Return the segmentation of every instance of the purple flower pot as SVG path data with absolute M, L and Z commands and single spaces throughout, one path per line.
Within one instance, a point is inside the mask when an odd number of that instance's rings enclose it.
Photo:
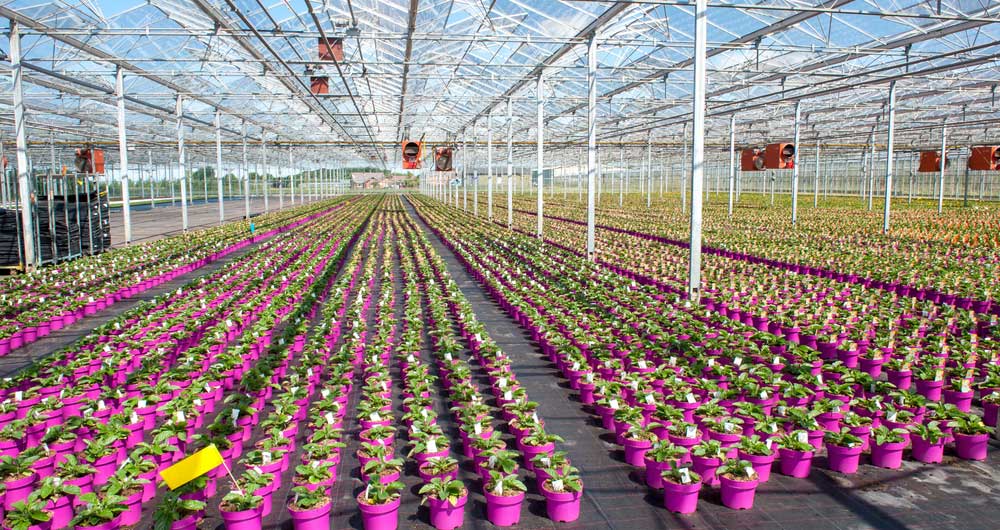
M 518 524 L 520 517 L 522 504 L 526 495 L 522 492 L 512 496 L 500 496 L 492 494 L 490 491 L 485 491 L 484 495 L 486 499 L 487 509 L 487 519 L 493 524 L 497 526 L 512 526 Z
M 297 510 L 293 509 L 289 506 L 288 511 L 295 530 L 329 530 L 330 526 L 330 513 L 332 506 L 332 502 L 329 502 L 325 505 L 309 510 Z M 369 526 L 366 518 L 365 523 L 366 529 L 371 530 L 378 528 L 383 528 L 390 529 L 395 528 L 395 522 L 390 526 Z M 364 508 L 361 513 L 364 515 Z
M 711 486 L 718 483 L 716 475 L 717 470 L 722 464 L 722 460 L 715 458 L 708 458 L 692 455 L 691 458 L 693 470 L 700 475 L 704 484 Z
M 930 401 L 940 401 L 941 398 L 944 381 L 931 381 L 919 379 L 915 381 L 916 391 Z
M 924 463 L 941 463 L 943 459 L 943 455 L 945 443 L 943 438 L 932 444 L 921 437 L 916 435 L 911 435 L 911 455 L 914 460 Z
M 3 506 L 6 511 L 10 511 L 14 503 L 24 500 L 30 495 L 38 474 L 33 473 L 26 477 L 5 482 L 4 485 L 6 489 L 3 500 Z
M 254 509 L 234 512 L 226 511 L 220 509 L 220 515 L 224 522 L 226 530 L 261 530 L 262 526 L 262 505 Z
M 857 472 L 863 448 L 861 445 L 854 447 L 848 447 L 831 444 L 826 444 L 828 455 L 828 467 L 833 471 L 845 474 L 853 474 Z
M 664 492 L 663 502 L 665 508 L 669 511 L 674 513 L 689 514 L 695 512 L 697 506 L 699 493 L 702 487 L 702 483 L 698 482 L 687 484 L 678 484 L 668 481 L 662 481 Z
M 49 523 L 51 528 L 59 529 L 68 527 L 70 522 L 74 516 L 73 506 L 71 500 L 68 496 L 62 496 L 48 503 L 46 508 L 50 511 L 52 515 Z
M 720 486 L 722 503 L 727 507 L 732 509 L 741 510 L 752 508 L 755 496 L 756 489 L 759 483 L 756 479 L 747 481 L 735 480 L 722 476 L 720 478 L 721 488 Z
M 784 475 L 796 478 L 804 478 L 808 477 L 811 469 L 812 458 L 814 453 L 810 452 L 806 453 L 783 448 L 779 448 L 779 472 Z
M 974 391 L 963 392 L 950 389 L 945 389 L 943 392 L 943 398 L 945 403 L 955 405 L 958 410 L 967 413 L 971 411 L 972 402 L 974 395 Z
M 627 438 L 623 438 L 624 453 L 626 462 L 630 465 L 637 467 L 645 467 L 645 454 L 652 446 L 652 442 L 648 440 L 632 440 Z
M 438 530 L 452 530 L 462 526 L 464 522 L 464 508 L 469 497 L 465 495 L 457 499 L 456 505 L 452 505 L 448 500 L 442 500 L 432 497 L 427 497 L 427 502 L 429 509 L 431 525 Z
M 663 488 L 662 473 L 671 467 L 671 462 L 660 462 L 651 460 L 648 458 L 644 458 L 645 470 L 645 481 L 648 486 L 655 489 Z
M 551 491 L 543 484 L 541 488 L 541 492 L 546 499 L 546 508 L 549 519 L 556 522 L 570 522 L 575 521 L 579 518 L 580 504 L 582 492 L 557 492 Z
M 737 454 L 738 458 L 750 462 L 757 474 L 760 483 L 768 482 L 770 477 L 772 466 L 776 456 L 775 454 L 767 455 L 764 456 L 748 454 L 740 450 Z
M 969 460 L 981 461 L 986 459 L 988 446 L 989 435 L 985 434 L 980 434 L 970 435 L 954 432 L 956 454 L 960 459 Z
M 877 467 L 889 469 L 897 469 L 901 466 L 903 453 L 906 446 L 906 442 L 896 442 L 894 443 L 887 443 L 882 445 L 872 444 L 871 449 L 871 463 Z

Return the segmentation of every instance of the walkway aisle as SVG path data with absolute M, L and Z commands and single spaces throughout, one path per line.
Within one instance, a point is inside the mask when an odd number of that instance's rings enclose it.
M 450 274 L 456 282 L 490 335 L 514 362 L 513 368 L 531 399 L 539 403 L 539 415 L 546 420 L 546 430 L 564 438 L 566 442 L 557 445 L 568 453 L 573 464 L 580 469 L 585 491 L 580 520 L 567 528 L 608 528 L 644 530 L 655 520 L 661 528 L 701 528 L 718 526 L 700 515 L 685 517 L 676 516 L 663 509 L 658 495 L 651 494 L 643 481 L 640 473 L 624 463 L 622 451 L 593 417 L 582 409 L 576 394 L 570 390 L 555 366 L 546 359 L 527 333 L 496 304 L 467 271 L 455 256 L 416 214 L 411 204 L 407 200 L 406 210 L 425 234 L 436 252 L 442 257 Z

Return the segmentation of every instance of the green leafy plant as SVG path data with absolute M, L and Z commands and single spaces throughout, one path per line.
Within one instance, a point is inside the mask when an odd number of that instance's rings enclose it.
M 557 492 L 570 492 L 577 493 L 583 491 L 583 485 L 582 480 L 579 475 L 579 469 L 567 463 L 560 466 L 547 468 L 544 470 L 550 477 L 545 481 L 545 485 L 550 491 Z
M 813 453 L 816 449 L 807 441 L 802 441 L 799 437 L 807 433 L 804 431 L 798 430 L 780 436 L 777 441 L 778 445 L 783 448 L 804 453 Z
M 872 430 L 871 436 L 874 444 L 879 446 L 891 443 L 900 443 L 905 440 L 904 436 L 908 432 L 905 430 L 900 428 L 890 429 L 881 425 Z
M 398 498 L 405 486 L 402 483 L 395 481 L 385 484 L 380 483 L 378 480 L 372 480 L 367 484 L 366 488 L 358 498 L 360 502 L 369 505 L 382 505 L 393 501 Z
M 223 497 L 220 507 L 221 511 L 234 512 L 238 512 L 251 510 L 256 508 L 261 505 L 263 501 L 263 497 L 254 494 L 245 490 L 232 490 Z
M 661 474 L 661 478 L 664 480 L 674 484 L 691 484 L 701 482 L 701 478 L 699 474 L 691 470 L 687 467 L 677 465 L 673 465 L 668 469 L 664 470 Z
M 849 428 L 844 428 L 839 432 L 827 432 L 824 436 L 824 441 L 830 444 L 842 447 L 852 448 L 861 446 L 864 442 L 860 438 L 852 434 L 851 433 Z
M 321 488 L 314 490 L 310 490 L 303 486 L 296 486 L 291 489 L 292 499 L 289 506 L 298 511 L 304 511 L 309 510 L 323 506 L 331 502 L 328 493 Z
M 432 475 L 444 475 L 456 470 L 458 466 L 458 462 L 455 458 L 448 456 L 442 457 L 433 457 L 426 460 L 422 467 L 426 472 Z
M 913 436 L 917 436 L 924 440 L 931 445 L 937 444 L 941 440 L 945 438 L 946 434 L 940 429 L 938 421 L 932 421 L 925 424 L 917 424 L 911 425 L 907 428 Z
M 724 476 L 732 480 L 745 481 L 756 480 L 757 474 L 752 465 L 749 461 L 737 459 L 729 459 L 718 468 L 717 473 L 720 476 Z
M 520 492 L 525 492 L 527 489 L 523 482 L 521 482 L 515 474 L 502 474 L 496 471 L 490 470 L 490 478 L 486 485 L 486 490 L 495 495 L 502 496 L 513 496 Z
M 111 494 L 100 496 L 94 493 L 85 493 L 78 497 L 80 504 L 76 509 L 74 517 L 70 524 L 74 526 L 97 526 L 113 520 L 121 513 L 126 510 L 125 498 L 118 495 Z
M 467 495 L 467 490 L 461 481 L 450 479 L 446 480 L 438 477 L 433 477 L 430 482 L 422 486 L 418 493 L 424 496 L 421 502 L 422 505 L 428 497 L 433 497 L 442 501 L 446 501 L 453 506 L 457 506 L 459 499 Z
M 6 514 L 4 521 L 4 527 L 10 530 L 27 530 L 33 526 L 46 523 L 51 520 L 52 512 L 44 508 L 47 501 L 33 497 L 24 500 L 15 502 Z
M 677 462 L 687 454 L 688 450 L 683 447 L 675 445 L 667 441 L 656 441 L 653 445 L 646 453 L 646 457 L 655 462 Z
M 772 451 L 766 442 L 762 441 L 759 435 L 755 434 L 749 437 L 743 436 L 738 445 L 739 450 L 746 454 L 758 456 L 768 456 L 772 454 Z
M 949 425 L 954 428 L 954 432 L 967 435 L 992 434 L 996 429 L 985 425 L 982 418 L 974 414 L 964 414 L 950 421 Z

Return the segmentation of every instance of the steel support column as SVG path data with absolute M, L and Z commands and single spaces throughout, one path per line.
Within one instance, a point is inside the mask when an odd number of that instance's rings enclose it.
M 941 161 L 939 171 L 939 182 L 937 208 L 938 215 L 943 212 L 943 206 L 945 182 L 945 171 L 947 152 L 947 127 L 942 127 L 941 140 L 941 154 L 940 152 Z
M 706 84 L 707 12 L 707 0 L 695 0 L 695 27 L 693 87 L 693 118 L 691 199 L 692 203 L 690 219 L 689 273 L 687 294 L 690 300 L 696 303 L 700 300 L 702 237 L 702 188 L 704 173 L 704 144 Z
M 183 107 L 183 98 L 179 94 L 176 99 L 177 134 L 178 142 L 178 158 L 180 177 L 181 200 L 182 230 L 187 232 L 188 226 L 188 210 L 186 185 L 187 175 L 184 140 Z
M 119 66 L 116 70 L 116 88 L 117 120 L 120 166 L 122 191 L 124 236 L 126 245 L 132 242 L 131 208 L 129 188 L 128 161 L 125 114 L 124 81 L 124 70 Z
M 597 82 L 596 78 L 597 66 L 597 53 L 598 39 L 596 31 L 590 38 L 587 57 L 588 63 L 588 137 L 587 160 L 587 223 L 586 250 L 588 259 L 592 261 L 595 259 L 596 220 L 595 211 L 596 207 L 595 202 L 596 175 L 597 167 L 596 161 L 597 109 Z
M 884 234 L 888 234 L 890 223 L 891 195 L 892 195 L 894 164 L 894 145 L 895 111 L 895 103 L 896 81 L 890 81 L 888 100 L 888 126 L 887 137 L 885 191 L 884 196 L 883 229 Z
M 514 189 L 513 184 L 513 128 L 512 99 L 508 96 L 507 102 L 507 225 L 508 229 L 513 229 L 513 193 Z
M 798 206 L 799 171 L 800 171 L 800 143 L 801 99 L 795 103 L 794 118 L 793 146 L 795 146 L 791 188 L 792 202 L 792 223 L 794 226 L 797 222 Z
M 543 236 L 543 209 L 544 201 L 543 197 L 544 189 L 544 149 L 543 145 L 544 137 L 544 83 L 543 76 L 540 74 L 537 79 L 536 87 L 537 119 L 537 193 L 536 216 L 536 235 L 540 240 Z
M 225 221 L 224 202 L 224 189 L 223 185 L 224 173 L 222 166 L 221 128 L 221 111 L 216 110 L 215 118 L 216 136 L 216 169 L 215 169 L 217 184 L 217 193 L 219 217 L 219 223 L 221 224 Z
M 735 136 L 736 115 L 732 114 L 730 121 L 730 164 L 729 171 L 728 194 L 728 216 L 732 218 L 734 205 L 734 193 L 736 173 L 736 159 Z
M 23 68 L 21 62 L 21 48 L 19 30 L 19 26 L 13 19 L 10 23 L 10 54 L 13 91 L 12 96 L 14 111 L 16 150 L 16 164 L 18 195 L 21 211 L 21 220 L 22 240 L 24 251 L 24 267 L 29 270 L 37 266 L 40 260 L 35 245 L 35 228 L 28 162 L 26 131 L 26 121 L 22 84 Z

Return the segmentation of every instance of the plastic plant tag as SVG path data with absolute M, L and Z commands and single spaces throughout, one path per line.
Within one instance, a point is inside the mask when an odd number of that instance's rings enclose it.
M 753 467 L 745 467 L 744 470 L 747 477 L 752 479 L 756 474 L 756 472 Z
M 801 443 L 808 443 L 808 435 L 805 431 L 800 431 L 797 435 L 797 440 Z
M 548 467 L 552 465 L 551 462 L 551 458 L 548 456 L 543 456 L 540 460 L 540 461 L 544 467 Z
M 100 410 L 104 410 L 107 408 L 106 404 L 103 399 L 99 400 L 98 401 L 97 406 L 99 411 Z
M 562 491 L 563 489 L 563 480 L 561 479 L 556 479 L 558 480 L 553 480 L 551 484 L 553 490 L 556 491 Z
M 647 367 L 646 361 L 644 360 L 639 360 L 637 364 L 639 369 L 646 369 Z
M 616 399 L 612 398 L 614 399 L 609 400 L 608 404 L 611 409 L 613 409 L 617 410 L 619 407 L 619 403 Z
M 506 377 L 502 377 L 498 378 L 498 385 L 502 388 L 507 387 L 508 385 L 508 378 Z
M 412 354 L 408 354 L 406 358 L 407 362 L 412 364 L 413 363 L 415 362 L 415 359 L 413 355 Z
M 715 365 L 715 359 L 713 358 L 709 358 L 707 362 L 707 366 L 712 367 Z
M 183 411 L 177 411 L 175 417 L 177 422 L 184 422 L 186 421 L 186 417 Z
M 498 481 L 494 486 L 492 490 L 492 494 L 499 496 L 503 493 L 503 490 L 502 483 Z
M 329 390 L 324 388 L 320 393 L 322 398 L 325 399 L 327 399 L 328 398 L 330 394 Z
M 681 467 L 683 468 L 679 468 L 680 478 L 682 484 L 689 484 L 692 480 L 690 474 L 689 469 L 685 467 Z
M 504 399 L 509 401 L 513 399 L 513 392 L 508 390 L 504 392 Z
M 686 394 L 686 401 L 689 403 L 696 403 L 696 399 L 694 395 L 690 392 Z
M 267 465 L 271 463 L 272 461 L 272 454 L 268 451 L 262 452 L 261 459 L 263 465 Z
M 438 452 L 438 447 L 434 438 L 429 438 L 426 445 L 427 451 L 430 453 L 434 453 Z
M 964 393 L 970 392 L 971 390 L 970 385 L 970 381 L 967 379 L 963 379 L 961 385 L 960 391 Z
M 197 398 L 196 397 L 193 401 L 193 404 L 197 407 L 203 406 L 202 405 L 203 403 L 201 399 Z
M 482 433 L 482 425 L 478 422 L 473 425 L 474 434 L 479 435 Z
M 938 368 L 935 372 L 934 381 L 939 381 L 943 380 L 943 375 L 944 371 L 942 368 Z
M 450 362 L 451 361 L 453 360 L 452 354 L 450 352 L 446 352 L 444 356 L 446 360 Z
M 766 391 L 764 390 L 762 390 L 759 395 L 760 399 L 765 400 L 768 398 L 768 395 Z
M 138 415 L 134 412 L 133 411 L 130 415 L 130 422 L 133 424 L 137 423 L 140 421 Z
M 685 438 L 694 438 L 697 434 L 697 430 L 696 426 L 692 425 L 690 425 L 686 427 L 685 436 Z
M 743 359 L 740 357 L 735 357 L 733 363 L 734 361 L 734 365 L 738 367 L 742 365 Z
M 768 450 L 771 450 L 772 448 L 773 443 L 773 439 L 769 438 L 765 440 L 765 444 Z
M 328 412 L 326 413 L 325 413 L 324 417 L 328 424 L 332 424 L 331 425 L 335 423 L 335 417 L 332 412 Z
M 655 403 L 655 399 L 653 395 L 654 394 L 646 394 L 645 397 L 645 402 L 648 404 L 653 404 Z
M 17 401 L 22 401 L 23 399 L 23 391 L 18 390 L 20 391 L 15 391 L 14 396 L 14 400 Z
M 891 412 L 887 413 L 886 418 L 890 421 L 895 422 L 897 417 L 897 411 L 889 411 Z
M 677 359 L 675 356 L 671 356 L 668 361 L 669 365 L 674 366 L 676 366 Z
M 370 415 L 370 421 L 376 422 L 381 421 L 381 417 L 378 412 L 372 412 Z

